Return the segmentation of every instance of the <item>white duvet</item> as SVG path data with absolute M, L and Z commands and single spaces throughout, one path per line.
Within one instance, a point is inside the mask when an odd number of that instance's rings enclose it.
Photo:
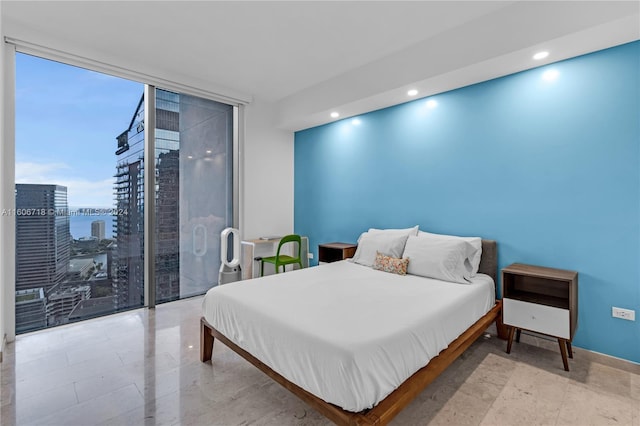
M 374 406 L 441 351 L 495 305 L 494 282 L 488 275 L 478 274 L 471 284 L 457 284 L 409 275 L 402 276 L 375 270 L 347 261 L 333 263 L 215 287 L 208 291 L 203 302 L 203 316 L 216 329 L 287 379 L 322 399 L 349 411 L 358 412 Z

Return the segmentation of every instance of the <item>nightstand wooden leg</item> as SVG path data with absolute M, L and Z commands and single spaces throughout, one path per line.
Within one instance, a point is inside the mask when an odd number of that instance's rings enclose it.
M 563 362 L 565 371 L 569 371 L 568 361 L 567 356 L 567 348 L 566 343 L 568 343 L 568 341 L 559 338 L 558 341 Z
M 516 336 L 516 342 L 519 343 L 520 343 L 521 331 L 521 329 L 517 329 Z
M 573 354 L 571 342 L 567 340 L 566 343 L 568 354 L 569 358 L 573 358 Z
M 510 354 L 514 336 L 516 329 L 515 327 L 509 326 L 509 333 L 508 338 L 507 351 L 506 349 L 507 354 Z

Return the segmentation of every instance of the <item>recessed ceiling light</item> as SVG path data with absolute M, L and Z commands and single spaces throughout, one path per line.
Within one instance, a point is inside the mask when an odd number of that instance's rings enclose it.
M 535 60 L 540 60 L 546 58 L 549 54 L 550 53 L 546 51 L 542 51 L 537 53 L 533 56 L 534 61 Z
M 212 152 L 212 150 L 206 150 L 207 155 L 208 154 L 211 154 Z
M 418 94 L 418 90 L 414 89 L 412 89 L 407 92 L 408 96 L 416 96 Z
M 335 112 L 331 112 L 330 116 L 333 118 L 337 118 L 339 117 L 339 113 L 334 111 Z
M 438 104 L 436 100 L 432 99 L 431 99 L 426 102 L 426 106 L 429 108 L 435 108 L 437 105 Z
M 186 158 L 190 159 L 193 159 L 193 156 L 190 155 Z

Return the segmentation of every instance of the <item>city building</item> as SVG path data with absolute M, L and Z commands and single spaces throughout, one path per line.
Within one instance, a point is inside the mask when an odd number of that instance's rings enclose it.
M 16 332 L 23 332 L 43 328 L 48 325 L 46 309 L 47 295 L 51 289 L 62 284 L 66 278 L 69 266 L 71 241 L 67 200 L 67 188 L 59 185 L 31 184 L 16 184 L 16 214 L 16 241 Z
M 157 231 L 156 258 L 156 301 L 161 302 L 179 299 L 180 291 L 179 216 L 179 150 L 170 150 L 159 153 L 156 167 L 157 171 L 156 227 Z M 159 126 L 163 124 L 158 121 Z
M 16 221 L 16 291 L 26 289 L 43 288 L 45 293 L 51 288 L 64 280 L 67 272 L 70 258 L 70 237 L 67 198 L 67 188 L 59 185 L 29 184 L 16 184 Z
M 16 301 L 16 332 L 19 333 L 43 328 L 47 326 L 46 313 L 46 300 L 43 288 L 31 288 L 33 289 L 18 290 L 15 295 Z
M 143 172 L 144 150 L 144 99 L 142 96 L 127 130 L 117 137 L 118 148 L 116 152 L 117 160 L 114 188 L 116 208 L 121 211 L 126 211 L 127 215 L 118 215 L 114 217 L 114 231 L 116 243 L 112 257 L 114 273 L 112 277 L 113 295 L 113 309 L 119 310 L 142 306 L 144 302 L 144 291 L 143 287 L 144 271 L 144 266 L 142 262 L 144 242 L 144 191 Z
M 115 271 L 112 283 L 114 291 L 114 306 L 116 311 L 144 305 L 142 249 L 144 245 L 144 188 L 143 183 L 144 171 L 144 96 L 142 96 L 127 129 L 117 137 L 117 163 L 114 190 L 116 207 L 119 212 L 127 212 L 114 217 L 116 247 L 113 251 L 113 259 Z M 165 301 L 178 299 L 180 294 L 179 271 L 179 124 L 180 96 L 171 92 L 156 90 L 156 149 L 154 154 L 156 163 L 156 234 L 158 238 L 156 248 L 156 301 Z
M 96 238 L 99 240 L 105 239 L 105 221 L 103 220 L 96 220 L 91 223 L 91 236 Z
M 46 310 L 47 326 L 64 324 L 69 322 L 69 315 L 80 302 L 91 298 L 91 287 L 88 285 L 74 285 L 68 287 L 64 286 L 52 290 L 47 296 Z
M 92 236 L 88 237 L 81 237 L 76 240 L 76 244 L 77 248 L 84 251 L 87 250 L 95 250 L 98 248 L 100 240 L 96 237 Z
M 91 276 L 94 271 L 94 267 L 95 263 L 93 258 L 88 258 L 76 257 L 69 260 L 69 269 L 68 267 L 67 277 L 69 281 L 79 281 L 86 280 Z
M 113 298 L 109 296 L 85 299 L 76 304 L 72 311 L 68 315 L 68 321 L 71 322 L 79 321 L 99 316 L 106 315 L 113 312 Z

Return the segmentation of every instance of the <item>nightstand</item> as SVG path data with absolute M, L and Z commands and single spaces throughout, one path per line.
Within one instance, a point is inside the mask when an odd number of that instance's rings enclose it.
M 334 242 L 330 243 L 320 244 L 318 247 L 318 259 L 319 263 L 328 263 L 347 259 L 353 257 L 357 248 L 357 244 Z
M 557 338 L 565 370 L 569 371 L 567 356 L 573 358 L 571 343 L 577 326 L 578 300 L 578 273 L 573 271 L 520 264 L 515 263 L 502 270 L 503 304 L 503 323 L 510 328 L 506 353 L 510 353 L 515 331 L 519 342 L 520 330 L 528 330 Z

